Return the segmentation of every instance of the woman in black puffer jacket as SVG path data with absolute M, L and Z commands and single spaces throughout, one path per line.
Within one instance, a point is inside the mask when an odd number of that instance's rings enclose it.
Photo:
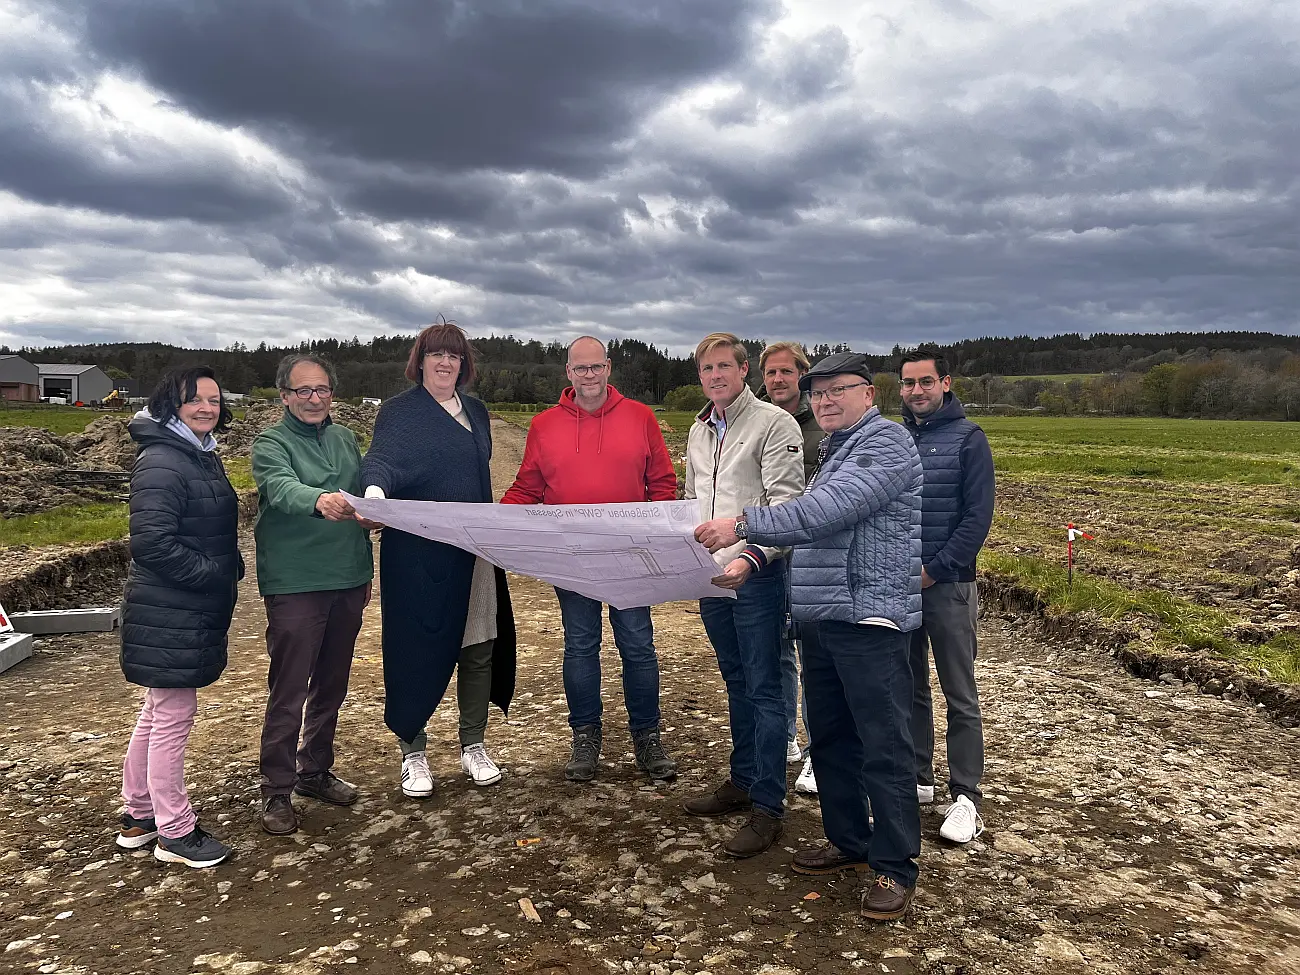
M 215 451 L 213 432 L 225 430 L 232 418 L 211 368 L 193 367 L 165 375 L 148 404 L 127 426 L 138 450 L 131 480 L 130 509 L 131 562 L 122 613 L 121 666 L 128 681 L 148 689 L 125 759 L 123 794 L 126 806 L 117 843 L 128 850 L 144 846 L 156 838 L 155 857 L 165 862 L 182 862 L 193 867 L 213 866 L 228 857 L 230 849 L 200 829 L 185 789 L 184 752 L 197 710 L 197 689 L 215 682 L 227 664 L 227 636 L 244 567 L 238 548 L 238 500 Z

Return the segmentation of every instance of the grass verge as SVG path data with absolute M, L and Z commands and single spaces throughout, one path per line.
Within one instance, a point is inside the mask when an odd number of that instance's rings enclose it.
M 0 519 L 0 538 L 5 546 L 26 545 L 30 546 L 88 544 L 124 537 L 128 532 L 128 505 L 124 503 L 101 503 L 84 505 L 65 505 L 40 513 Z
M 1279 633 L 1262 644 L 1240 642 L 1227 635 L 1241 622 L 1234 615 L 1189 601 L 1164 590 L 1127 588 L 1101 578 L 1077 573 L 1071 586 L 1065 569 L 1041 559 L 1008 555 L 986 549 L 980 556 L 980 568 L 1009 576 L 1036 593 L 1052 610 L 1064 613 L 1092 612 L 1107 620 L 1137 624 L 1151 631 L 1150 641 L 1160 649 L 1186 648 L 1212 652 L 1229 659 L 1250 672 L 1284 683 L 1300 683 L 1300 642 L 1293 633 Z

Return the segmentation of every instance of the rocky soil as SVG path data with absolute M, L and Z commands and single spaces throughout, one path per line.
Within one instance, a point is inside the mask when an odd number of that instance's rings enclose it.
M 227 432 L 220 437 L 222 455 L 227 457 L 246 456 L 250 453 L 253 441 L 259 433 L 280 421 L 284 415 L 284 408 L 279 401 L 271 402 L 255 402 L 249 405 L 242 418 L 235 421 Z M 355 431 L 364 446 L 372 435 L 378 408 L 367 406 L 353 406 L 347 403 L 335 402 L 331 409 L 332 420 Z
M 0 427 L 0 517 L 33 513 L 65 504 L 124 499 L 126 494 L 125 479 L 93 477 L 90 472 L 128 472 L 134 459 L 134 447 L 126 431 L 127 414 L 109 414 L 93 420 L 82 434 L 60 436 L 39 427 Z
M 880 926 L 860 920 L 852 881 L 799 878 L 787 869 L 792 850 L 821 839 L 816 800 L 793 795 L 783 849 L 736 863 L 719 852 L 735 823 L 691 820 L 679 803 L 724 776 L 729 749 L 724 691 L 694 606 L 671 603 L 654 611 L 662 665 L 665 739 L 684 770 L 675 785 L 653 785 L 637 773 L 624 735 L 616 655 L 606 656 L 607 747 L 601 777 L 589 787 L 562 782 L 568 735 L 560 669 L 562 628 L 552 592 L 529 579 L 511 580 L 520 640 L 520 686 L 508 721 L 494 711 L 488 745 L 508 771 L 499 786 L 477 790 L 458 769 L 454 693 L 430 724 L 430 750 L 440 792 L 427 803 L 404 799 L 398 788 L 399 754 L 383 724 L 378 607 L 368 613 L 339 730 L 339 772 L 364 790 L 361 803 L 345 811 L 298 799 L 303 828 L 294 838 L 267 837 L 257 824 L 257 743 L 265 692 L 264 615 L 251 577 L 243 586 L 226 675 L 203 692 L 189 755 L 190 792 L 206 827 L 236 845 L 237 857 L 213 871 L 186 871 L 113 847 L 121 762 L 140 694 L 121 681 L 113 635 L 42 639 L 35 657 L 0 678 L 0 972 L 185 973 L 469 972 L 549 975 L 834 972 L 1237 972 L 1258 975 L 1300 971 L 1300 822 L 1293 810 L 1300 733 L 1271 724 L 1250 704 L 1130 677 L 1103 651 L 1053 638 L 1012 616 L 985 615 L 979 669 L 988 743 L 984 836 L 963 849 L 939 842 L 940 807 L 925 811 L 920 893 L 904 921 Z M 499 472 L 513 473 L 519 447 L 498 431 Z

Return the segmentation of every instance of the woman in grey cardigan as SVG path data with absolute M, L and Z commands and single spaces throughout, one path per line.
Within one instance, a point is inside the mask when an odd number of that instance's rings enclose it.
M 399 739 L 403 755 L 401 781 L 404 794 L 418 799 L 433 795 L 434 785 L 426 754 L 425 725 L 440 702 L 456 669 L 462 770 L 478 785 L 493 785 L 502 775 L 484 747 L 489 701 L 507 711 L 515 683 L 515 630 L 504 572 L 460 549 L 385 527 L 380 548 L 380 598 L 383 627 L 382 646 L 386 694 L 385 722 Z M 361 479 L 367 497 L 431 501 L 492 503 L 489 461 L 492 449 L 489 414 L 481 402 L 462 391 L 474 377 L 473 350 L 462 329 L 446 321 L 423 329 L 414 344 L 405 374 L 417 385 L 385 402 L 378 415 L 373 439 L 362 465 Z

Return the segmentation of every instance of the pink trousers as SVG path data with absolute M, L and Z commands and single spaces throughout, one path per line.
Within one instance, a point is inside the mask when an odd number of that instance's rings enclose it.
M 187 741 L 197 713 L 197 694 L 194 688 L 167 689 L 148 688 L 125 758 L 123 774 L 123 795 L 127 814 L 138 819 L 155 818 L 160 834 L 169 839 L 184 837 L 196 827 L 197 817 L 189 801 L 184 779 L 184 760 Z

